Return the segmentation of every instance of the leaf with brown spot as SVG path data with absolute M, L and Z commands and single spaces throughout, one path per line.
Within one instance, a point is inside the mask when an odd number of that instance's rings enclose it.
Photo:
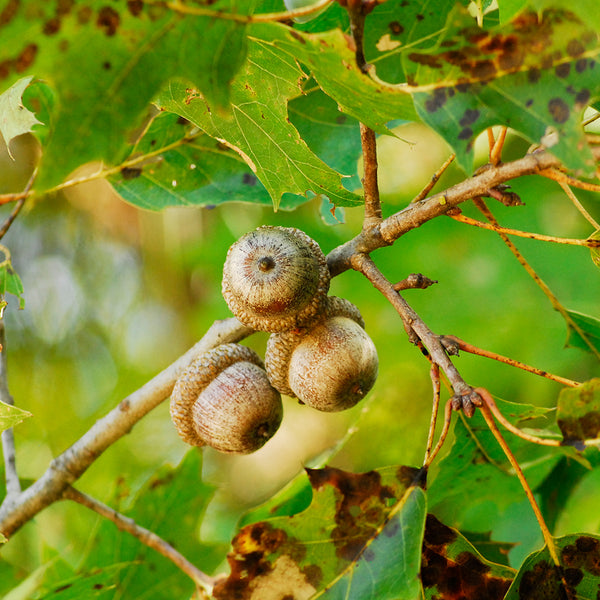
M 600 379 L 596 378 L 586 382 L 576 388 L 564 388 L 559 395 L 557 409 L 557 422 L 566 443 L 582 443 L 586 440 L 599 440 L 600 436 Z
M 571 534 L 555 540 L 561 566 L 560 573 L 553 563 L 547 547 L 530 555 L 524 562 L 506 596 L 506 600 L 560 600 L 569 598 L 596 599 L 600 585 L 600 536 L 587 534 Z
M 100 160 L 109 165 L 120 161 L 129 149 L 128 140 L 141 125 L 151 100 L 165 82 L 174 77 L 184 78 L 199 88 L 217 112 L 228 105 L 230 83 L 246 57 L 246 27 L 244 23 L 201 16 L 186 17 L 159 4 L 97 0 L 68 3 L 61 0 L 20 0 L 9 16 L 0 21 L 0 90 L 24 75 L 31 74 L 48 82 L 57 96 L 53 114 L 53 130 L 47 141 L 35 186 L 40 191 L 59 183 L 71 172 L 85 162 Z M 243 13 L 251 9 L 251 3 L 240 0 L 219 0 L 212 4 L 212 9 Z
M 457 531 L 443 524 L 434 515 L 428 515 L 425 528 L 421 574 L 425 597 L 429 600 L 458 600 L 464 598 L 482 600 L 501 600 L 513 581 L 516 571 L 508 566 L 497 564 L 485 559 L 468 540 Z
M 279 517 L 243 527 L 235 538 L 229 558 L 231 573 L 227 580 L 218 584 L 214 591 L 215 598 L 225 600 L 267 600 L 271 598 L 285 598 L 291 600 L 307 600 L 317 592 L 321 598 L 355 600 L 412 600 L 420 593 L 419 570 L 426 501 L 421 487 L 423 472 L 407 467 L 389 467 L 358 475 L 332 468 L 307 471 L 313 490 L 313 501 L 305 511 L 291 517 Z

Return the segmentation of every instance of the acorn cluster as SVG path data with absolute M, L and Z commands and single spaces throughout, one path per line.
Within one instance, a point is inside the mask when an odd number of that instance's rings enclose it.
M 302 403 L 319 410 L 331 412 L 349 409 L 362 399 L 375 383 L 379 366 L 376 348 L 364 329 L 364 322 L 357 307 L 345 299 L 329 296 L 330 275 L 324 254 L 314 240 L 298 229 L 264 226 L 243 236 L 229 248 L 223 271 L 222 293 L 230 309 L 240 322 L 254 329 L 270 333 L 264 363 L 252 349 L 236 344 L 223 344 L 193 362 L 177 381 L 171 399 L 171 417 L 182 439 L 193 446 L 209 445 L 225 453 L 251 453 L 262 447 L 278 429 L 283 415 L 281 394 L 296 398 Z

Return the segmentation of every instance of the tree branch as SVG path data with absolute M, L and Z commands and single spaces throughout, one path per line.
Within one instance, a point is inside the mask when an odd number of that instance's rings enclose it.
M 362 273 L 388 300 L 399 314 L 412 341 L 416 342 L 415 335 L 427 350 L 434 364 L 438 365 L 446 375 L 454 391 L 453 408 L 456 410 L 462 408 L 468 416 L 472 415 L 476 406 L 480 406 L 480 399 L 465 382 L 450 359 L 440 337 L 432 332 L 423 321 L 379 270 L 371 258 L 365 254 L 358 254 L 352 257 L 352 265 L 354 269 Z
M 96 422 L 83 436 L 64 452 L 52 461 L 47 470 L 36 482 L 17 496 L 14 503 L 10 505 L 4 503 L 0 509 L 0 530 L 7 538 L 43 509 L 61 498 L 67 486 L 79 478 L 96 459 L 110 446 L 128 432 L 144 416 L 170 395 L 177 378 L 192 360 L 216 346 L 228 342 L 237 342 L 254 332 L 233 318 L 215 322 L 200 341 L 176 361 L 136 391 L 124 399 L 104 417 Z
M 21 492 L 21 488 L 16 465 L 16 454 L 13 427 L 3 431 L 1 437 L 5 468 L 6 494 L 4 501 L 7 505 L 14 505 L 18 497 Z M 8 388 L 6 358 L 6 346 L 4 321 L 0 319 L 0 401 L 12 406 L 14 402 Z
M 182 571 L 192 579 L 197 586 L 206 592 L 205 597 L 209 597 L 216 580 L 200 570 L 168 543 L 153 532 L 140 526 L 132 519 L 123 515 L 110 507 L 68 485 L 62 493 L 62 498 L 74 501 L 86 507 L 114 523 L 118 529 L 132 535 L 145 545 L 159 553 L 171 561 Z
M 392 244 L 403 235 L 434 218 L 446 213 L 461 203 L 479 196 L 485 196 L 489 190 L 501 184 L 525 175 L 537 174 L 544 170 L 561 166 L 558 159 L 545 151 L 536 151 L 520 159 L 494 167 L 489 165 L 481 169 L 472 177 L 466 179 L 442 192 L 410 204 L 402 210 L 386 218 L 377 226 L 367 232 L 363 232 L 351 240 L 333 250 L 327 257 L 329 267 L 333 276 L 352 268 L 351 259 L 354 254 L 359 253 L 369 254 L 375 250 Z M 592 148 L 596 160 L 600 159 L 600 148 Z

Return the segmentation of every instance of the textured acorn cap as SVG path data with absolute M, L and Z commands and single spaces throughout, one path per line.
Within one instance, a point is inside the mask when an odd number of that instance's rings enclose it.
M 257 330 L 277 332 L 307 325 L 323 311 L 330 282 L 330 276 L 325 257 L 318 244 L 303 232 L 294 228 L 264 226 L 244 235 L 230 247 L 223 269 L 222 293 L 231 311 L 243 323 Z
M 280 394 L 271 386 L 257 354 L 249 348 L 235 344 L 223 344 L 192 362 L 177 381 L 172 394 L 170 406 L 172 420 L 181 438 L 188 444 L 198 446 L 209 445 L 222 452 L 243 454 L 256 451 L 270 439 L 281 423 L 283 412 Z
M 378 362 L 376 348 L 364 328 L 364 322 L 357 307 L 345 299 L 330 296 L 323 318 L 312 327 L 274 334 L 269 337 L 265 362 L 267 373 L 272 385 L 283 394 L 293 397 L 314 408 L 328 412 L 344 410 L 353 406 L 364 397 L 374 384 L 377 376 Z

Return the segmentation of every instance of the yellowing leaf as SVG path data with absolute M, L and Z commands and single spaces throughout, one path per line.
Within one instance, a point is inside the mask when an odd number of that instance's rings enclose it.
M 3 138 L 7 148 L 9 156 L 13 158 L 10 147 L 12 140 L 16 137 L 23 134 L 31 132 L 34 125 L 42 123 L 36 117 L 34 113 L 27 109 L 22 102 L 22 97 L 25 90 L 31 81 L 33 77 L 29 76 L 21 79 L 14 83 L 10 88 L 0 95 L 0 133 Z
M 13 406 L 0 402 L 0 432 L 10 428 L 16 425 L 25 419 L 32 416 L 29 412 L 14 406 Z

